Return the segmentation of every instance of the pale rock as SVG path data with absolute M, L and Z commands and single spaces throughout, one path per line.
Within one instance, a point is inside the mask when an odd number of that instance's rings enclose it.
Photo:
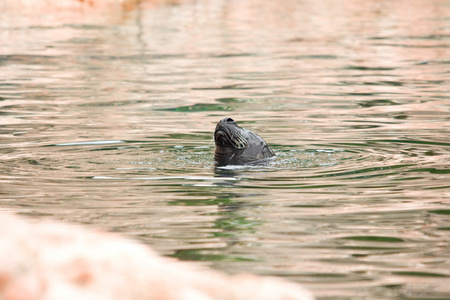
M 28 221 L 23 218 L 7 213 L 0 213 L 0 300 L 72 300 L 79 299 L 88 300 L 111 299 L 124 300 L 128 299 L 145 300 L 306 300 L 313 299 L 310 293 L 297 284 L 273 277 L 264 277 L 248 274 L 241 274 L 230 276 L 216 271 L 203 269 L 194 264 L 160 256 L 147 246 L 111 233 L 96 231 L 79 226 L 56 222 L 42 221 Z

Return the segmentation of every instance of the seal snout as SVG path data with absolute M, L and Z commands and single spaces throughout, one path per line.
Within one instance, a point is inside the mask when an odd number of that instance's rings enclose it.
M 223 124 L 236 124 L 235 120 L 229 117 L 226 117 L 224 118 L 218 123 Z
M 215 131 L 228 131 L 230 127 L 230 125 L 234 125 L 237 126 L 235 120 L 229 117 L 224 117 L 226 118 L 221 119 L 217 125 Z
M 214 138 L 216 145 L 217 146 L 228 147 L 232 147 L 234 143 L 233 141 L 235 134 L 234 132 L 236 128 L 239 128 L 236 123 L 235 120 L 229 117 L 224 117 L 226 118 L 221 119 L 217 125 L 215 129 Z

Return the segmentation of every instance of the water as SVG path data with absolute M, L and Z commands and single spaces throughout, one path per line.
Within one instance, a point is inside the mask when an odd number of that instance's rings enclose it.
M 5 6 L 0 19 L 0 166 L 0 209 L 38 218 L 63 220 L 116 231 L 147 243 L 163 254 L 201 263 L 226 272 L 252 271 L 259 274 L 282 276 L 307 286 L 321 299 L 444 299 L 450 298 L 450 167 L 450 101 L 450 3 L 446 1 L 289 1 L 189 1 L 176 4 L 143 4 L 123 10 L 119 9 L 42 13 Z M 277 159 L 264 166 L 213 169 L 213 131 L 216 123 L 225 116 L 233 117 L 242 126 L 261 134 L 277 153 Z

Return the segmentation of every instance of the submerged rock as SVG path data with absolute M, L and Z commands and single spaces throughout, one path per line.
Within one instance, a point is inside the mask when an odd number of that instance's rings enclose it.
M 43 299 L 47 300 L 98 299 L 175 300 L 288 300 L 313 299 L 310 293 L 299 285 L 277 278 L 243 274 L 231 276 L 216 271 L 203 269 L 191 263 L 183 262 L 160 256 L 148 247 L 135 241 L 129 240 L 112 233 L 88 230 L 79 226 L 47 221 L 31 221 L 6 213 L 0 213 L 0 300 L 22 300 Z

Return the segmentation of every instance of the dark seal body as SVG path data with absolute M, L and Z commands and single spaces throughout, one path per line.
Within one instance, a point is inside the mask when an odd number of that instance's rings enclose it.
M 274 152 L 260 136 L 246 129 L 239 127 L 233 119 L 229 118 L 224 118 L 216 126 L 214 137 L 216 147 L 215 154 L 215 161 L 218 166 L 233 165 L 245 165 L 257 163 L 262 160 L 276 156 Z

